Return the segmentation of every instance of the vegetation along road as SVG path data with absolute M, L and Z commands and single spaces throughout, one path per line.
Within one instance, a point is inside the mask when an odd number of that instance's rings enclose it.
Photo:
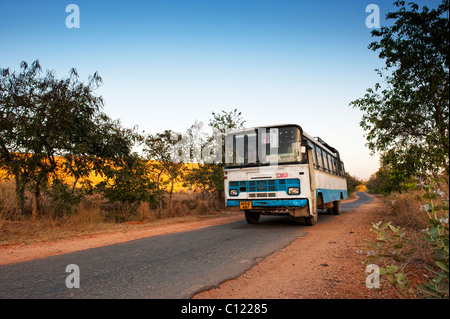
M 256 259 L 269 255 L 283 248 L 296 239 L 314 231 L 314 227 L 307 227 L 296 224 L 290 218 L 282 216 L 266 216 L 256 225 L 249 225 L 243 220 L 186 232 L 156 236 L 34 260 L 0 266 L 0 298 L 190 298 L 197 292 L 217 285 L 224 281 L 238 276 L 256 264 Z M 80 287 L 76 289 L 67 288 L 66 279 L 72 272 L 66 272 L 66 267 L 73 264 L 78 266 L 80 277 Z M 359 200 L 341 205 L 343 213 L 347 212 L 373 200 L 364 193 L 358 193 Z M 321 213 L 319 224 L 339 217 Z

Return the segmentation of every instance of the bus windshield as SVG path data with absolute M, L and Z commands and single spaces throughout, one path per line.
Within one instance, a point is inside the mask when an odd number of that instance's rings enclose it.
M 299 127 L 295 126 L 281 126 L 277 127 L 252 129 L 236 133 L 231 133 L 227 135 L 225 143 L 225 162 L 226 167 L 237 167 L 267 165 L 276 165 L 284 163 L 301 163 L 306 155 L 301 152 L 301 133 Z

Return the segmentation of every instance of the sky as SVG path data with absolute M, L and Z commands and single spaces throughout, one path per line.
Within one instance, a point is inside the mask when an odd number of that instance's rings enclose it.
M 380 80 L 375 70 L 385 66 L 376 53 L 367 48 L 375 40 L 365 20 L 375 11 L 366 11 L 368 4 L 377 4 L 380 15 L 380 27 L 393 23 L 384 19 L 387 12 L 394 11 L 393 0 L 192 0 L 102 1 L 60 0 L 46 1 L 0 0 L 0 67 L 18 71 L 21 61 L 32 62 L 38 58 L 43 70 L 53 70 L 58 78 L 66 77 L 72 67 L 76 68 L 83 82 L 96 71 L 102 77 L 103 83 L 96 93 L 104 98 L 104 112 L 114 119 L 120 119 L 125 127 L 135 127 L 151 135 L 168 129 L 182 133 L 196 121 L 208 124 L 213 112 L 240 110 L 246 127 L 291 123 L 298 124 L 310 135 L 320 137 L 339 151 L 348 173 L 361 179 L 367 179 L 379 169 L 379 154 L 372 155 L 366 144 L 365 133 L 359 125 L 363 114 L 359 109 L 352 108 L 348 103 L 361 97 Z M 65 9 L 70 4 L 76 4 L 79 10 L 79 28 L 72 27 L 75 11 Z M 417 1 L 434 8 L 438 0 Z

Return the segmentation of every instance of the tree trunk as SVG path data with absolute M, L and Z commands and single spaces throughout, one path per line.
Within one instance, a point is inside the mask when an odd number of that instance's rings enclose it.
M 40 196 L 41 198 L 40 190 L 40 186 L 38 181 L 35 187 L 32 209 L 32 219 L 35 220 L 37 215 L 39 214 L 40 208 Z
M 173 208 L 172 205 L 172 198 L 174 186 L 174 179 L 175 178 L 171 177 L 171 187 L 169 195 L 169 208 L 171 212 Z
M 160 189 L 160 177 L 162 173 L 161 171 L 158 175 L 157 182 L 157 188 L 158 192 L 159 204 L 158 217 L 157 217 L 158 219 L 161 218 L 162 212 L 162 193 Z
M 25 197 L 25 188 L 23 184 L 22 186 L 20 174 L 18 173 L 15 174 L 16 188 L 15 190 L 16 194 L 16 200 L 20 211 L 20 215 L 24 215 Z

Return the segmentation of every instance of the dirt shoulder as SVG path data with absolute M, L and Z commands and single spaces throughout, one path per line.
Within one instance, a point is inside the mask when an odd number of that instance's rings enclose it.
M 218 287 L 197 294 L 194 298 L 199 299 L 219 299 L 223 298 L 238 299 L 354 299 L 379 298 L 392 298 L 396 296 L 391 290 L 385 290 L 380 292 L 367 288 L 365 284 L 365 267 L 362 263 L 362 258 L 368 253 L 363 241 L 373 237 L 369 230 L 372 222 L 376 222 L 382 219 L 383 205 L 380 199 L 374 198 L 373 202 L 314 226 L 306 236 L 299 238 L 280 251 L 258 261 L 257 265 L 238 277 L 223 283 Z

